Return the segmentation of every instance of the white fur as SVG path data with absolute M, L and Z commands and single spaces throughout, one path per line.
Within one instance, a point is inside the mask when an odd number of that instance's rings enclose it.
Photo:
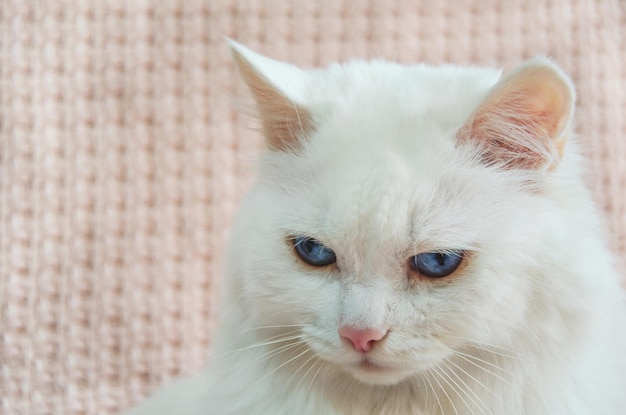
M 259 178 L 241 206 L 228 257 L 221 327 L 215 334 L 215 352 L 203 373 L 163 390 L 130 414 L 137 415 L 317 415 L 380 414 L 617 415 L 626 413 L 625 316 L 620 282 L 604 243 L 590 195 L 584 185 L 576 144 L 570 140 L 559 165 L 550 171 L 526 171 L 482 165 L 470 146 L 455 146 L 455 134 L 500 79 L 500 72 L 486 69 L 424 66 L 408 67 L 382 62 L 353 62 L 323 70 L 305 71 L 261 57 L 234 43 L 239 52 L 283 94 L 309 109 L 318 126 L 298 153 L 268 151 L 261 160 Z M 462 272 L 443 283 L 413 278 L 407 270 L 408 257 L 432 249 L 464 249 L 472 252 Z M 373 374 L 356 367 L 361 357 L 338 336 L 338 325 L 390 327 L 389 336 L 372 351 L 370 358 L 389 369 Z M 286 240 L 295 235 L 312 236 L 336 251 L 337 267 L 313 268 L 300 262 Z

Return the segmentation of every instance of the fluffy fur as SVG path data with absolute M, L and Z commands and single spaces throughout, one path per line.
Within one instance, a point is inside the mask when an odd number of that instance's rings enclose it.
M 617 415 L 626 412 L 626 388 L 624 304 L 619 279 L 603 240 L 596 211 L 583 183 L 580 156 L 570 130 L 575 95 L 569 79 L 548 60 L 530 61 L 508 75 L 489 69 L 421 66 L 407 67 L 385 62 L 352 62 L 322 70 L 303 70 L 262 57 L 233 42 L 234 57 L 257 102 L 269 148 L 260 161 L 259 179 L 244 200 L 231 239 L 220 328 L 215 334 L 215 351 L 203 373 L 165 389 L 130 413 L 134 415 L 299 415 L 436 414 Z M 408 259 L 419 252 L 465 250 L 464 262 L 452 276 L 433 280 L 416 274 L 407 265 Z M 336 265 L 315 268 L 303 262 L 293 250 L 293 236 L 311 236 L 336 252 Z M 356 352 L 338 333 L 340 326 L 386 328 L 390 332 L 367 353 Z

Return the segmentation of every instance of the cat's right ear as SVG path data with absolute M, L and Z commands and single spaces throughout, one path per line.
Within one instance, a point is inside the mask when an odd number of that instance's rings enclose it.
M 309 73 L 292 65 L 270 59 L 255 53 L 238 43 L 229 39 L 229 43 L 235 63 L 252 93 L 257 105 L 264 132 L 270 149 L 278 151 L 293 151 L 298 149 L 305 138 L 312 132 L 314 125 L 312 117 L 310 113 L 303 104 L 304 89 L 308 86 Z
M 485 161 L 510 169 L 536 170 L 556 167 L 561 159 L 568 135 L 574 108 L 575 94 L 571 81 L 557 66 L 547 59 L 534 59 L 522 65 L 501 79 L 457 135 L 459 142 L 472 142 L 482 147 Z

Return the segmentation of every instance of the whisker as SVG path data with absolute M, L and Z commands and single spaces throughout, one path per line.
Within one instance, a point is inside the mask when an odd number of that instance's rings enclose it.
M 303 380 L 306 378 L 311 371 L 321 360 L 319 359 L 312 364 L 311 364 L 307 370 L 300 379 L 296 385 L 296 389 L 298 389 Z M 315 354 L 314 354 L 312 358 L 316 357 Z M 304 364 L 308 363 L 309 360 Z
M 476 344 L 473 344 L 469 346 L 486 352 L 492 354 L 507 358 L 518 360 L 528 360 L 524 357 L 522 356 L 515 356 L 498 351 L 497 351 L 493 349 L 488 346 Z
M 230 350 L 214 355 L 209 358 L 209 363 L 219 362 L 220 360 L 237 353 L 268 346 L 279 345 L 281 346 L 275 347 L 260 355 L 238 367 L 236 370 L 244 370 L 257 361 L 269 359 L 274 356 L 304 347 L 306 347 L 306 343 L 302 340 L 302 336 L 299 329 L 278 335 L 270 337 L 266 340 L 236 349 Z M 184 385 L 189 384 L 203 375 L 203 372 L 198 372 L 192 375 L 177 377 L 178 382 L 182 382 L 180 388 L 181 392 L 184 390 Z M 307 350 L 290 359 L 263 377 L 270 375 L 278 369 L 305 354 Z M 174 400 L 182 399 L 182 393 L 175 393 L 171 398 Z M 295 375 L 315 356 L 311 356 L 294 374 Z M 280 344 L 288 342 L 287 344 Z
M 256 362 L 269 359 L 272 357 L 282 353 L 299 346 L 301 346 L 304 344 L 301 342 L 290 343 L 286 344 L 274 349 L 272 349 L 253 359 L 248 362 L 239 370 L 244 370 L 248 368 Z
M 287 381 L 286 384 L 287 386 L 291 381 L 303 367 L 305 367 L 312 359 L 316 358 L 316 356 L 315 354 L 311 354 L 313 355 L 307 359 L 292 375 Z
M 307 348 L 305 348 L 305 350 L 297 355 L 284 362 L 275 368 L 258 379 L 258 381 L 260 381 L 265 378 L 271 375 L 283 367 L 302 356 L 311 351 Z M 301 347 L 306 345 L 303 344 L 299 345 L 301 346 Z
M 292 328 L 294 327 L 301 328 L 305 326 L 304 324 L 287 324 L 283 325 L 274 325 L 260 326 L 247 328 L 239 332 L 242 333 L 249 332 L 249 331 L 266 329 L 279 328 Z
M 503 405 L 508 406 L 500 396 L 494 392 L 475 377 L 469 373 L 460 366 L 455 363 L 451 360 L 447 359 L 448 363 L 452 364 L 455 367 L 460 371 L 473 380 L 479 385 L 481 386 L 500 401 Z
M 319 367 L 316 371 L 312 378 L 308 388 L 305 394 L 306 397 L 308 397 L 311 389 L 314 383 L 316 378 L 320 371 L 326 364 L 326 362 L 321 360 L 318 360 L 318 362 L 322 362 L 321 363 Z
M 485 408 L 492 415 L 493 415 L 489 408 L 483 401 L 467 384 L 451 367 L 447 365 L 446 361 L 450 360 L 446 359 L 441 362 L 449 371 L 454 377 L 456 377 L 463 386 L 458 385 L 455 381 L 451 379 L 464 393 L 481 412 L 484 415 L 488 414 L 482 409 Z M 475 397 L 473 399 L 469 393 Z M 476 397 L 477 401 L 474 399 Z
M 462 340 L 468 343 L 466 347 L 470 347 L 489 352 L 490 353 L 513 359 L 518 359 L 523 360 L 525 357 L 514 350 L 500 346 L 490 345 L 481 343 L 477 343 L 473 340 L 465 337 L 450 335 L 446 335 L 446 337 Z
M 447 378 L 442 377 L 443 381 L 450 386 L 450 387 L 456 394 L 461 400 L 469 410 L 473 411 L 471 407 L 466 400 L 462 396 L 457 388 L 461 389 L 459 385 L 454 381 L 444 369 L 445 368 L 440 368 L 442 373 Z M 456 387 L 453 386 L 446 378 L 453 382 Z M 465 391 L 462 392 L 466 393 Z
M 430 377 L 431 373 L 430 368 L 426 374 L 425 379 L 431 390 L 432 391 L 441 412 L 440 415 L 445 415 L 444 412 L 441 402 L 438 395 L 435 390 L 430 379 Z
M 464 360 L 487 373 L 495 377 L 513 388 L 524 396 L 536 401 L 536 399 L 526 393 L 517 386 L 501 376 L 493 372 L 471 360 L 468 358 L 474 358 L 493 367 L 500 368 L 481 359 L 476 358 L 473 356 L 463 354 L 459 352 L 454 352 L 458 357 Z M 512 374 L 509 372 L 505 371 L 505 373 Z
M 437 376 L 441 376 L 440 375 L 436 368 L 429 368 L 428 371 L 429 372 L 433 374 L 433 378 L 435 381 L 439 386 L 440 390 L 444 393 L 453 409 L 455 413 L 455 415 L 459 415 L 458 411 L 452 400 L 445 389 L 441 384 L 437 378 Z
M 257 362 L 261 360 L 266 360 L 272 357 L 280 354 L 294 348 L 301 347 L 305 344 L 301 342 L 293 342 L 295 343 L 290 343 L 271 350 L 257 357 L 249 362 L 251 364 Z
M 463 357 L 474 359 L 480 362 L 497 369 L 507 374 L 513 374 L 500 366 L 480 358 L 472 355 L 461 352 L 457 350 L 453 350 L 454 354 L 460 356 L 465 356 Z
M 462 354 L 457 354 L 457 356 L 487 373 L 488 373 L 498 379 L 510 386 L 525 397 L 531 399 L 535 402 L 539 402 L 536 397 L 528 394 L 521 389 L 520 388 L 501 376 L 483 367 L 475 362 L 471 361 L 468 357 L 476 359 L 484 363 L 486 363 L 492 366 L 499 367 L 484 361 L 473 356 Z M 511 372 L 505 371 L 505 373 L 511 374 Z
M 256 343 L 236 349 L 229 350 L 212 356 L 211 359 L 215 359 L 220 358 L 236 353 L 256 348 L 262 347 L 294 340 L 301 339 L 301 335 L 292 335 L 285 337 L 284 333 L 283 335 L 279 335 L 268 338 L 267 341 Z M 293 331 L 291 333 L 295 333 L 298 331 Z

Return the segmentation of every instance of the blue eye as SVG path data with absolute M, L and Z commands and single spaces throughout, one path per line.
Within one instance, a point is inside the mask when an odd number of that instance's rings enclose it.
M 460 265 L 463 259 L 463 251 L 455 251 L 451 252 L 431 252 L 418 254 L 410 258 L 410 267 L 415 271 L 425 276 L 432 278 L 439 278 L 447 276 L 453 273 Z
M 313 266 L 320 267 L 332 264 L 336 262 L 336 256 L 334 252 L 316 240 L 312 238 L 302 236 L 294 237 L 294 248 L 299 257 L 305 262 Z

